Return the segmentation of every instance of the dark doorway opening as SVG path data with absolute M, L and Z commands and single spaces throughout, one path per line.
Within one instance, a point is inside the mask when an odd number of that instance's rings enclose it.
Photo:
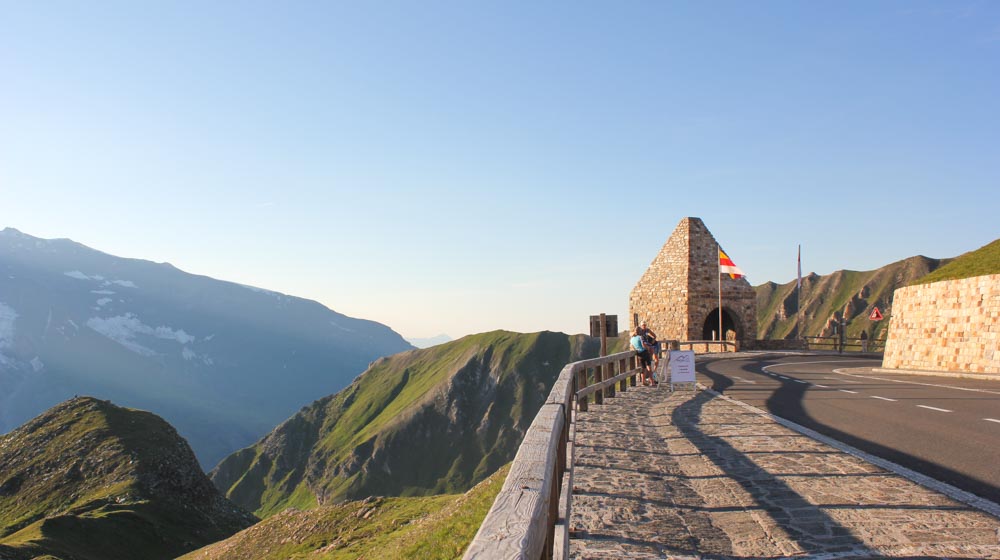
M 740 329 L 734 317 L 724 308 L 722 311 L 722 327 L 720 330 L 719 319 L 719 309 L 715 308 L 707 316 L 704 324 L 702 340 L 725 340 L 734 336 L 734 335 L 727 335 L 731 330 L 735 335 L 735 341 L 741 338 Z M 723 333 L 720 337 L 719 333 Z

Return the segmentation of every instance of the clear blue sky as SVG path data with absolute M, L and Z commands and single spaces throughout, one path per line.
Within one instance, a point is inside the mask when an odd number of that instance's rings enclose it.
M 405 336 L 461 335 L 495 329 L 585 331 L 590 313 L 626 314 L 628 293 L 682 217 L 700 216 L 754 285 L 795 279 L 797 244 L 803 244 L 803 271 L 868 270 L 914 255 L 953 257 L 1000 238 L 1000 2 L 925 1 L 875 2 L 112 2 L 0 1 L 0 223 L 39 237 L 67 237 L 112 254 L 171 263 L 185 270 L 318 300 L 339 312 L 384 322 Z

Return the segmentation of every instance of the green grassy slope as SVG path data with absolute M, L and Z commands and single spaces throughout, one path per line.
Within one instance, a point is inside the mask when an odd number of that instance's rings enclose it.
M 306 508 L 374 495 L 412 496 L 462 492 L 511 460 L 526 430 L 562 367 L 571 360 L 597 355 L 599 343 L 593 338 L 548 332 L 525 334 L 496 331 L 471 336 L 426 349 L 409 351 L 376 361 L 368 370 L 338 394 L 316 401 L 282 424 L 260 442 L 225 459 L 211 474 L 214 483 L 237 503 L 266 517 L 289 507 Z
M 930 274 L 914 280 L 911 284 L 923 284 L 947 280 L 962 279 L 985 275 L 1000 274 L 1000 238 L 976 250 L 963 254 Z
M 170 425 L 151 413 L 117 407 L 105 401 L 84 397 L 64 402 L 0 439 L 0 557 L 32 557 L 48 554 L 68 560 L 151 558 L 169 558 L 227 536 L 249 525 L 254 519 L 224 500 L 201 471 L 191 450 Z
M 829 336 L 833 334 L 833 322 L 841 316 L 847 320 L 847 337 L 856 338 L 865 329 L 872 338 L 884 338 L 891 312 L 892 297 L 895 290 L 939 268 L 945 261 L 920 257 L 913 257 L 872 271 L 840 271 L 824 276 L 812 274 L 803 278 L 801 300 L 803 332 L 804 336 Z M 797 313 L 796 282 L 781 285 L 768 283 L 756 287 L 758 322 L 758 339 L 787 339 L 796 337 L 796 317 Z M 876 305 L 884 315 L 884 321 L 873 322 L 867 318 Z
M 280 560 L 306 558 L 321 560 L 408 558 L 439 560 L 460 558 L 475 534 L 501 487 L 509 469 L 506 465 L 465 494 L 399 498 L 371 498 L 307 510 L 287 509 L 228 539 L 183 556 L 178 560 L 220 560 L 234 558 L 245 560 Z

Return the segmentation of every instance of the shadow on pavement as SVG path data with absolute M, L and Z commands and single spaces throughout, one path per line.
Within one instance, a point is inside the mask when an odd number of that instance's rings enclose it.
M 808 554 L 847 552 L 856 555 L 880 556 L 878 552 L 870 549 L 819 507 L 811 503 L 780 479 L 755 463 L 749 455 L 735 448 L 722 438 L 706 434 L 699 426 L 704 406 L 718 397 L 703 390 L 673 411 L 672 418 L 673 423 L 701 453 L 743 488 L 762 511 L 783 529 L 791 539 Z

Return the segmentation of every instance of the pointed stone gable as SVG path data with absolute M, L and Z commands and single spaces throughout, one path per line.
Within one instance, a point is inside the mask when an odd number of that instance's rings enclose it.
M 689 217 L 682 219 L 631 292 L 629 303 L 629 325 L 645 320 L 660 339 L 687 340 L 706 340 L 719 331 L 718 306 L 719 279 L 717 242 L 700 218 Z M 730 336 L 746 344 L 755 340 L 757 330 L 755 293 L 746 278 L 733 279 L 724 274 L 722 281 L 723 328 Z M 741 255 L 731 255 L 739 265 Z

